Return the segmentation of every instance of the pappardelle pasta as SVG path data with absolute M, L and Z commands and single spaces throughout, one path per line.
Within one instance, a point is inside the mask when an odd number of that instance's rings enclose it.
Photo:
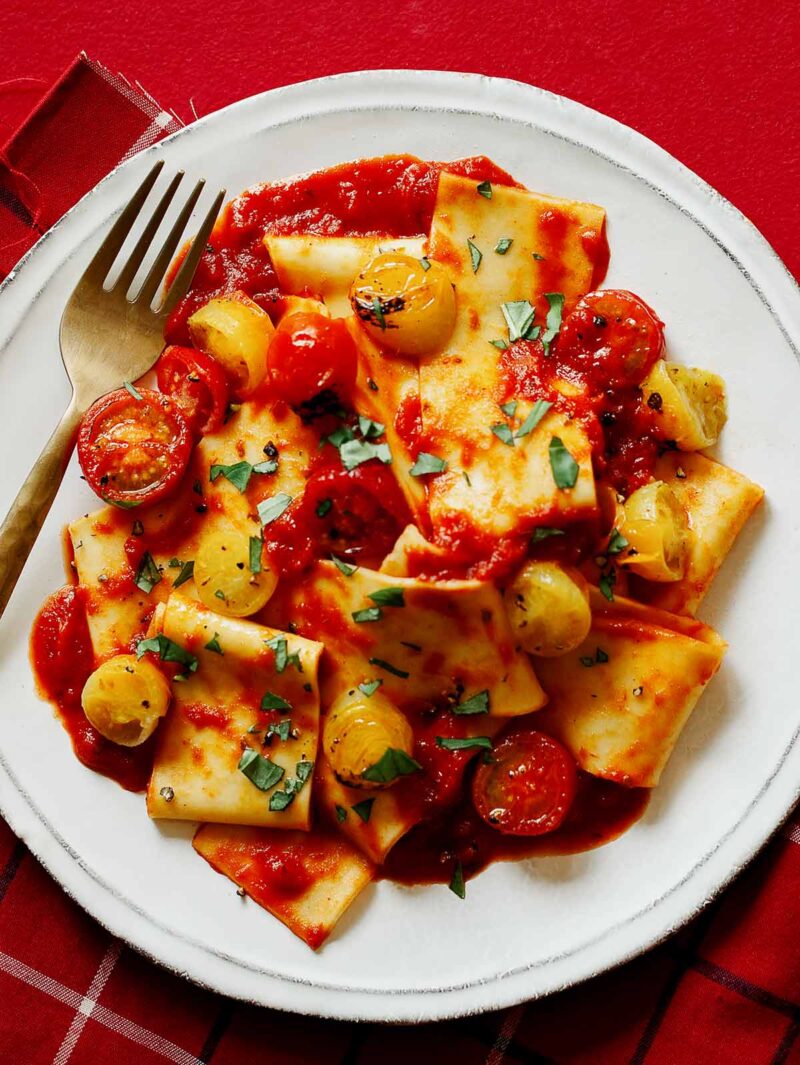
M 316 950 L 352 901 L 376 879 L 443 883 L 464 899 L 468 880 L 493 860 L 582 850 L 615 838 L 641 815 L 688 717 L 725 656 L 725 642 L 694 614 L 732 543 L 763 495 L 761 488 L 705 455 L 726 424 L 725 385 L 717 374 L 671 361 L 658 314 L 632 291 L 602 287 L 609 259 L 603 208 L 529 191 L 483 156 L 444 165 L 390 155 L 250 189 L 229 204 L 215 228 L 189 294 L 167 322 L 164 351 L 152 373 L 100 399 L 84 418 L 77 447 L 84 476 L 104 505 L 69 524 L 70 583 L 48 598 L 34 624 L 31 649 L 41 691 L 56 704 L 81 762 L 145 796 L 150 818 L 196 821 L 195 851 Z

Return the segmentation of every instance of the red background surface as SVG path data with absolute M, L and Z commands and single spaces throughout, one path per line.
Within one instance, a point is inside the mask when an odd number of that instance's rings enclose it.
M 0 11 L 0 82 L 22 77 L 41 78 L 43 83 L 0 88 L 0 142 L 80 49 L 134 80 L 188 123 L 193 105 L 200 116 L 248 95 L 297 80 L 362 68 L 386 67 L 464 70 L 520 79 L 578 100 L 632 126 L 660 144 L 718 189 L 755 222 L 794 273 L 800 277 L 800 6 L 795 0 L 655 0 L 561 0 L 556 4 L 535 4 L 528 0 L 410 0 L 370 5 L 358 0 L 226 1 L 225 5 L 204 0 L 172 7 L 149 0 L 124 0 L 101 11 L 93 0 L 76 0 L 68 6 L 43 0 L 13 0 Z

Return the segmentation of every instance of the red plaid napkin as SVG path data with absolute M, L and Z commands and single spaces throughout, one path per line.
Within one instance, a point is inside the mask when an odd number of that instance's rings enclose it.
M 800 825 L 790 823 L 728 892 L 678 935 L 640 959 L 570 991 L 499 1013 L 439 1024 L 389 1028 L 313 1020 L 245 1006 L 208 993 L 156 967 L 106 933 L 69 900 L 0 819 L 0 1063 L 11 1065 L 93 1065 L 112 1061 L 117 1065 L 209 1065 L 340 1062 L 344 1065 L 457 1062 L 461 1065 L 567 1062 L 579 1065 L 687 1065 L 741 1062 L 745 1065 L 800 1065 L 800 956 L 795 928 L 800 925 Z M 0 277 L 9 272 L 22 253 L 113 166 L 181 124 L 147 95 L 81 55 L 0 152 Z

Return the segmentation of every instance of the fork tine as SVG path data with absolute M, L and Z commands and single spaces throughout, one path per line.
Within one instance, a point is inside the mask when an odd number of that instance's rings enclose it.
M 102 285 L 145 201 L 164 165 L 164 161 L 158 161 L 152 168 L 119 216 L 87 268 L 81 280 L 86 280 Z
M 184 171 L 179 171 L 173 178 L 154 211 L 146 227 L 129 257 L 111 291 L 117 290 L 124 296 L 127 292 L 146 254 L 162 220 L 184 176 Z
M 143 303 L 148 306 L 152 303 L 173 258 L 190 216 L 201 194 L 205 184 L 204 180 L 200 180 L 192 191 L 168 235 L 156 259 L 145 278 L 140 290 L 134 298 L 134 302 Z
M 176 275 L 160 309 L 159 314 L 169 314 L 188 290 L 218 216 L 226 195 L 226 189 L 220 190 L 197 232 Z

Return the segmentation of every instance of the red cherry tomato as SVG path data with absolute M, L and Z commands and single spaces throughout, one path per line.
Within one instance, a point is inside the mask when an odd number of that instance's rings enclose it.
M 494 747 L 491 762 L 480 763 L 473 779 L 472 793 L 474 806 L 483 820 L 504 834 L 526 836 L 540 835 L 557 829 L 566 817 L 576 793 L 577 774 L 574 760 L 560 743 L 544 733 L 536 731 L 519 731 L 509 735 Z
M 338 319 L 330 319 L 316 312 L 304 312 L 291 315 L 282 320 L 275 332 L 268 351 L 268 366 L 273 388 L 276 394 L 292 406 L 299 407 L 312 401 L 322 393 L 334 393 L 341 401 L 348 398 L 355 384 L 357 371 L 357 355 L 354 343 L 342 321 Z
M 664 351 L 663 324 L 649 306 L 630 292 L 618 290 L 598 290 L 583 297 L 568 316 L 562 327 L 557 346 L 558 371 L 568 378 L 578 375 L 596 392 L 609 388 L 639 384 Z
M 124 507 L 154 503 L 169 494 L 179 483 L 187 467 L 192 445 L 192 434 L 188 421 L 175 402 L 159 392 L 140 388 L 138 399 L 125 389 L 119 389 L 102 397 L 92 405 L 83 417 L 78 436 L 78 458 L 88 484 L 103 500 Z
M 195 431 L 201 435 L 213 432 L 222 425 L 227 410 L 229 391 L 225 371 L 214 358 L 201 351 L 172 344 L 165 349 L 158 361 L 156 368 L 158 388 L 178 403 Z

